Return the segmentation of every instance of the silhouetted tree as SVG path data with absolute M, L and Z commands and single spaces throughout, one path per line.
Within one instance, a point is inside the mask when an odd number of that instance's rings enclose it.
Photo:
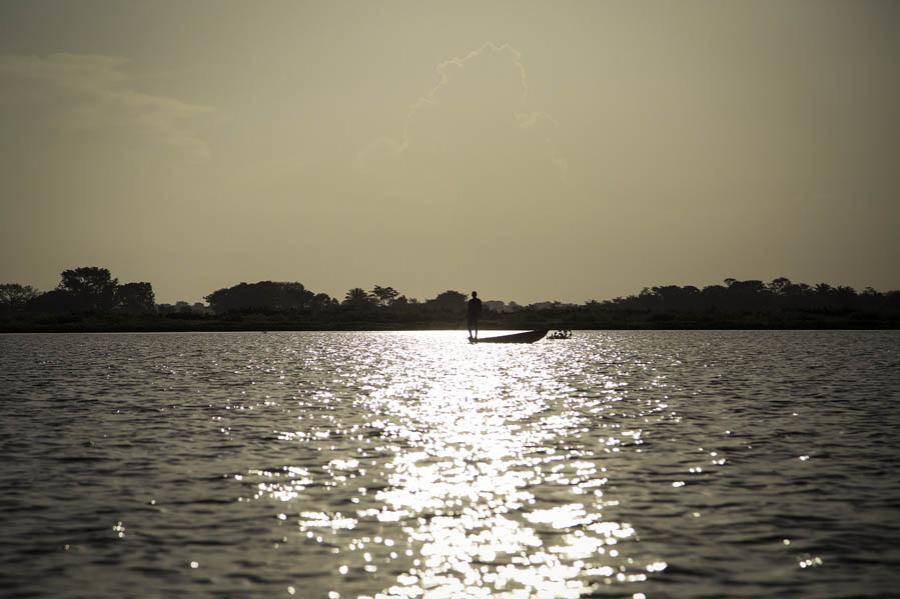
M 726 279 L 729 291 L 733 293 L 738 293 L 744 295 L 751 295 L 763 292 L 767 289 L 762 281 L 758 280 L 750 280 L 740 281 L 733 279 Z
M 785 277 L 779 277 L 772 280 L 767 287 L 772 294 L 781 296 L 786 295 L 789 293 L 793 285 L 789 279 Z
M 83 309 L 83 307 L 74 296 L 72 292 L 61 289 L 55 289 L 50 291 L 40 294 L 28 302 L 26 306 L 26 311 L 41 314 L 62 314 L 74 312 Z
M 17 312 L 23 309 L 28 302 L 32 300 L 37 296 L 37 292 L 30 286 L 13 283 L 0 284 L 0 312 L 5 313 Z
M 696 303 L 696 299 L 700 292 L 696 287 L 692 286 L 681 287 L 676 285 L 668 285 L 666 286 L 659 286 L 651 288 L 651 294 L 657 301 L 657 305 L 662 305 L 670 309 L 681 310 L 693 307 Z
M 714 309 L 723 304 L 728 292 L 728 288 L 722 285 L 711 285 L 703 288 L 701 292 L 701 302 L 705 309 Z
M 313 308 L 317 310 L 322 310 L 334 307 L 338 305 L 337 300 L 324 293 L 317 293 L 314 297 L 311 303 Z
M 155 297 L 150 283 L 146 282 L 134 282 L 121 285 L 116 288 L 116 304 L 118 308 L 126 312 L 133 313 L 144 313 L 153 312 L 155 308 Z
M 371 295 L 361 288 L 353 288 L 348 290 L 342 303 L 344 305 L 350 307 L 369 307 L 374 306 L 377 300 Z
M 467 296 L 457 291 L 448 290 L 439 294 L 434 298 L 427 301 L 425 305 L 430 311 L 435 312 L 446 317 L 460 317 L 464 314 L 466 307 Z
M 389 286 L 387 287 L 382 287 L 377 285 L 372 289 L 371 295 L 377 298 L 379 306 L 390 306 L 400 294 L 395 289 Z
M 61 280 L 58 289 L 69 293 L 72 300 L 72 310 L 92 310 L 103 311 L 111 309 L 115 304 L 116 295 L 117 279 L 112 278 L 109 269 L 97 267 L 80 267 L 75 269 L 66 270 L 61 273 Z
M 222 313 L 232 311 L 246 311 L 250 310 L 279 311 L 303 309 L 312 307 L 316 296 L 313 292 L 306 290 L 301 283 L 263 281 L 251 284 L 243 282 L 233 287 L 220 289 L 208 295 L 204 298 L 216 313 Z
M 175 309 L 174 305 L 167 303 L 156 304 L 156 312 L 161 315 L 168 315 L 174 313 Z
M 504 313 L 507 309 L 506 304 L 502 301 L 494 300 L 489 301 L 483 301 L 483 307 L 486 312 L 495 313 Z

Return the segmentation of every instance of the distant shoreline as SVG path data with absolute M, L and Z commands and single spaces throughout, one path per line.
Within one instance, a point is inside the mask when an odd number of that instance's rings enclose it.
M 466 330 L 465 319 L 470 305 L 467 295 L 450 289 L 422 302 L 402 295 L 392 287 L 375 286 L 370 292 L 358 287 L 349 290 L 342 301 L 322 293 L 315 293 L 298 282 L 272 282 L 242 283 L 210 293 L 203 303 L 156 304 L 150 282 L 119 283 L 106 268 L 84 267 L 63 271 L 58 288 L 42 293 L 22 284 L 0 284 L 0 333 L 99 332 L 352 331 Z M 551 301 L 521 306 L 515 302 L 491 300 L 478 305 L 483 330 L 571 329 L 576 330 L 900 330 L 900 290 L 882 292 L 867 287 L 861 293 L 850 287 L 820 283 L 813 286 L 780 277 L 771 281 L 726 279 L 723 284 L 703 287 L 668 285 L 644 288 L 639 294 L 577 305 Z
M 467 332 L 465 326 L 441 321 L 406 323 L 358 322 L 289 323 L 283 322 L 269 322 L 253 319 L 241 322 L 229 322 L 216 319 L 171 319 L 160 317 L 150 320 L 127 323 L 87 319 L 74 322 L 58 323 L 0 322 L 0 334 L 29 333 L 109 333 L 172 332 L 288 332 L 292 331 L 351 332 L 408 331 L 438 330 Z M 842 320 L 803 322 L 792 320 L 778 323 L 747 320 L 726 320 L 714 322 L 667 321 L 657 322 L 614 322 L 592 323 L 526 321 L 513 322 L 487 322 L 480 326 L 481 331 L 502 330 L 563 329 L 584 330 L 900 330 L 900 320 L 875 321 L 852 321 Z

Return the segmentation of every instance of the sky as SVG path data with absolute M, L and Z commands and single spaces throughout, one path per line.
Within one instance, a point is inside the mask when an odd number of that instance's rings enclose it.
M 479 290 L 481 297 L 526 303 L 548 300 L 580 302 L 636 293 L 646 286 L 669 284 L 713 285 L 728 277 L 900 288 L 900 3 L 889 1 L 805 1 L 439 2 L 23 1 L 5 1 L 0 6 L 0 279 L 50 290 L 66 267 L 104 266 L 123 282 L 150 281 L 160 302 L 197 301 L 217 288 L 262 280 L 293 281 L 340 298 L 351 287 L 392 286 L 411 298 L 428 299 L 447 289 Z

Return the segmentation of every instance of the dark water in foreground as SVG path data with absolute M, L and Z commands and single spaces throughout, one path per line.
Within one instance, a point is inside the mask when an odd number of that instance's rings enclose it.
M 900 592 L 900 415 L 900 332 L 580 332 L 570 341 L 543 341 L 532 346 L 467 345 L 463 333 L 269 333 L 0 336 L 0 531 L 0 585 L 5 596 L 121 596 L 478 597 L 803 597 L 886 596 Z

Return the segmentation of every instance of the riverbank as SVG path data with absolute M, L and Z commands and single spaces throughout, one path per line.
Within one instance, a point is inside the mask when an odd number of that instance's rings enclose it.
M 106 313 L 0 320 L 0 333 L 119 332 L 215 332 L 238 331 L 327 331 L 434 330 L 465 330 L 465 323 L 458 318 L 414 319 L 391 319 L 379 314 L 372 315 L 332 314 L 315 317 L 286 314 L 233 314 L 221 315 L 177 314 L 163 315 L 153 314 L 131 315 Z M 559 314 L 524 311 L 520 313 L 501 315 L 483 320 L 479 328 L 485 330 L 564 329 L 597 330 L 694 330 L 763 329 L 780 330 L 795 329 L 808 330 L 831 329 L 900 329 L 900 315 L 876 315 L 860 313 L 786 313 L 767 314 L 751 313 L 710 314 L 662 312 L 614 312 L 594 314 Z

